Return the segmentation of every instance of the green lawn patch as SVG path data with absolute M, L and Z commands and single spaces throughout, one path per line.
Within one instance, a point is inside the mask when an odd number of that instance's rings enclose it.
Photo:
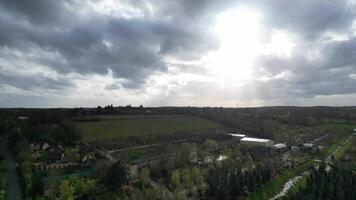
M 172 133 L 205 130 L 218 128 L 222 127 L 222 125 L 210 120 L 204 119 L 199 117 L 179 115 L 110 115 L 105 116 L 98 116 L 102 119 L 100 121 L 84 122 L 76 122 L 83 132 L 83 137 L 84 141 L 106 140 L 115 139 L 119 137 L 137 136 L 144 135 L 167 134 Z
M 5 200 L 5 192 L 6 191 L 2 190 L 0 192 L 0 200 Z

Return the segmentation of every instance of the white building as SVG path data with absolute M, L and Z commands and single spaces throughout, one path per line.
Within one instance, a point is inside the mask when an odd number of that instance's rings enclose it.
M 219 155 L 219 157 L 215 160 L 218 161 L 222 161 L 228 158 L 228 156 L 223 155 Z
M 51 146 L 49 144 L 45 142 L 42 146 L 42 150 L 46 150 Z
M 273 147 L 274 141 L 269 139 L 253 138 L 249 137 L 245 137 L 240 140 L 242 144 L 253 145 L 258 146 L 269 147 Z
M 241 139 L 245 137 L 247 135 L 242 134 L 228 133 L 228 135 L 234 138 Z
M 314 145 L 311 143 L 304 143 L 303 142 L 302 147 L 306 149 L 310 149 L 313 148 Z
M 292 146 L 291 149 L 293 152 L 297 152 L 301 149 L 297 146 Z
M 287 148 L 287 145 L 286 145 L 282 143 L 277 143 L 279 144 L 275 144 L 274 147 L 276 149 L 283 149 Z

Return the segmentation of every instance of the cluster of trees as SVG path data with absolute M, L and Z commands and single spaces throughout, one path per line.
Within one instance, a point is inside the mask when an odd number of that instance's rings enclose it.
M 241 170 L 237 164 L 230 160 L 219 162 L 215 162 L 205 165 L 195 165 L 189 164 L 183 165 L 173 159 L 149 165 L 138 171 L 138 183 L 133 185 L 133 192 L 130 197 L 133 199 L 145 199 L 149 200 L 173 198 L 176 199 L 238 199 L 242 198 L 251 192 L 255 191 L 264 184 L 271 179 L 271 175 L 272 171 L 269 167 L 258 165 L 253 169 L 249 170 Z
M 30 145 L 32 143 L 42 144 L 46 142 L 54 144 L 74 144 L 81 138 L 79 130 L 71 120 L 63 114 L 65 112 L 58 112 L 55 110 L 27 110 L 23 114 L 28 118 L 18 119 L 17 117 L 23 115 L 14 110 L 11 118 L 6 118 L 5 120 L 1 120 L 0 127 L 1 132 L 4 134 L 3 139 L 7 139 L 7 145 L 12 153 L 18 165 L 17 171 L 18 171 L 20 185 L 24 196 L 31 196 L 41 193 L 41 183 L 43 186 L 42 180 L 37 178 L 32 165 Z
M 262 167 L 261 165 L 257 165 L 257 167 L 252 170 L 242 171 L 239 167 L 226 165 L 211 170 L 208 174 L 207 179 L 207 189 L 206 193 L 209 198 L 216 199 L 235 199 L 242 196 L 246 195 L 247 193 L 256 191 L 262 184 L 264 184 L 271 179 L 271 169 L 267 167 Z
M 305 200 L 303 199 L 318 200 L 323 199 L 344 200 L 355 199 L 356 195 L 356 175 L 350 168 L 350 166 L 334 167 L 328 172 L 325 169 L 325 165 L 320 165 L 319 170 L 313 169 L 311 175 L 307 178 L 306 185 L 299 191 L 284 198 L 286 200 Z
M 196 167 L 191 168 L 176 169 L 170 172 L 169 179 L 167 180 L 160 178 L 156 179 L 152 177 L 151 171 L 149 167 L 145 167 L 140 170 L 138 180 L 133 186 L 134 188 L 130 196 L 130 199 L 137 200 L 145 199 L 146 200 L 167 199 L 173 198 L 176 199 L 185 199 L 189 198 L 198 199 L 202 199 L 205 185 L 205 179 L 204 174 L 202 170 Z
M 79 177 L 75 175 L 72 175 L 66 178 L 66 175 L 54 170 L 50 171 L 45 177 L 42 173 L 36 173 L 33 175 L 30 183 L 30 187 L 25 194 L 33 199 L 39 198 L 46 199 L 72 200 L 76 199 L 80 200 L 93 199 L 103 200 L 110 199 L 124 199 L 128 197 L 128 195 L 124 188 L 128 183 L 130 179 L 128 170 L 124 164 L 120 162 L 116 162 L 101 169 L 100 173 L 97 173 L 97 176 L 83 177 Z
M 112 115 L 117 114 L 153 114 L 149 108 L 145 108 L 141 105 L 136 107 L 134 106 L 129 105 L 123 106 L 115 106 L 111 105 L 101 106 L 99 105 L 98 107 L 94 108 L 79 108 L 69 109 L 68 112 L 69 116 L 74 117 L 80 117 L 90 115 L 101 115 L 108 114 Z
M 7 116 L 0 115 L 0 133 L 3 137 L 8 136 L 9 144 L 11 146 L 15 146 L 18 141 L 26 140 L 28 142 L 40 143 L 47 142 L 58 144 L 72 144 L 81 139 L 81 132 L 79 128 L 75 125 L 67 115 L 65 111 L 61 110 L 45 109 L 47 110 L 25 110 L 21 112 L 15 109 L 5 112 L 9 115 Z M 20 117 L 22 112 L 28 118 L 23 120 L 18 119 L 18 115 Z
M 69 118 L 62 114 L 52 111 L 34 111 L 29 114 L 29 119 L 22 122 L 22 128 L 23 136 L 29 140 L 29 142 L 40 143 L 46 142 L 58 144 L 72 144 L 81 139 L 81 134 L 80 130 Z
M 77 176 L 70 176 L 69 178 L 65 179 L 58 180 L 58 174 L 54 173 L 51 173 L 45 183 L 42 177 L 38 175 L 33 177 L 32 187 L 29 196 L 33 199 L 39 199 L 41 196 L 41 199 L 48 199 L 71 200 L 78 199 L 82 200 L 87 199 L 94 198 L 99 190 L 97 186 L 97 182 L 93 179 L 87 178 L 81 178 Z
M 4 148 L 0 140 L 0 199 L 4 198 L 5 189 L 6 183 L 6 178 L 5 180 L 6 174 L 6 165 L 4 156 L 3 152 Z

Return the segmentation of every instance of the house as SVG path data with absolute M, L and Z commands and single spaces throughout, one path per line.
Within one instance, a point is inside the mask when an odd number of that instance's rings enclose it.
M 287 147 L 288 146 L 282 143 L 277 143 L 279 144 L 275 144 L 274 147 L 276 149 L 286 149 Z
M 252 145 L 257 146 L 269 147 L 273 147 L 274 141 L 269 139 L 254 138 L 250 137 L 245 137 L 240 140 L 242 144 Z
M 89 154 L 87 154 L 81 159 L 81 163 L 87 163 L 96 159 L 95 158 L 90 152 Z
M 297 152 L 301 149 L 297 146 L 291 146 L 291 151 L 293 152 Z
M 302 146 L 308 148 L 312 148 L 314 145 L 311 143 L 303 143 Z
M 226 134 L 232 137 L 240 140 L 241 139 L 245 137 L 247 135 L 242 134 L 228 133 Z
M 312 149 L 314 145 L 311 143 L 304 143 L 300 146 L 304 149 Z
M 28 116 L 18 116 L 18 119 L 21 120 L 27 120 L 28 118 Z
M 30 148 L 32 152 L 33 151 L 35 150 L 35 144 L 30 144 Z
M 32 152 L 31 157 L 33 161 L 37 161 L 41 156 L 40 152 L 37 151 L 33 153 Z
M 50 148 L 50 146 L 46 141 L 42 146 L 42 150 L 46 150 Z
M 215 160 L 218 161 L 222 161 L 230 157 L 223 155 L 219 155 L 219 157 Z

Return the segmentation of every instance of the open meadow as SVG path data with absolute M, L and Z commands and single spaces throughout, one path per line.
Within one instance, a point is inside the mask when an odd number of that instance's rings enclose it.
M 101 120 L 93 121 L 76 122 L 83 132 L 83 137 L 84 141 L 105 140 L 116 139 L 114 138 L 122 137 L 146 135 L 167 134 L 171 133 L 195 131 L 213 129 L 222 127 L 222 125 L 213 121 L 198 117 L 182 115 L 106 115 L 102 116 L 97 116 Z

